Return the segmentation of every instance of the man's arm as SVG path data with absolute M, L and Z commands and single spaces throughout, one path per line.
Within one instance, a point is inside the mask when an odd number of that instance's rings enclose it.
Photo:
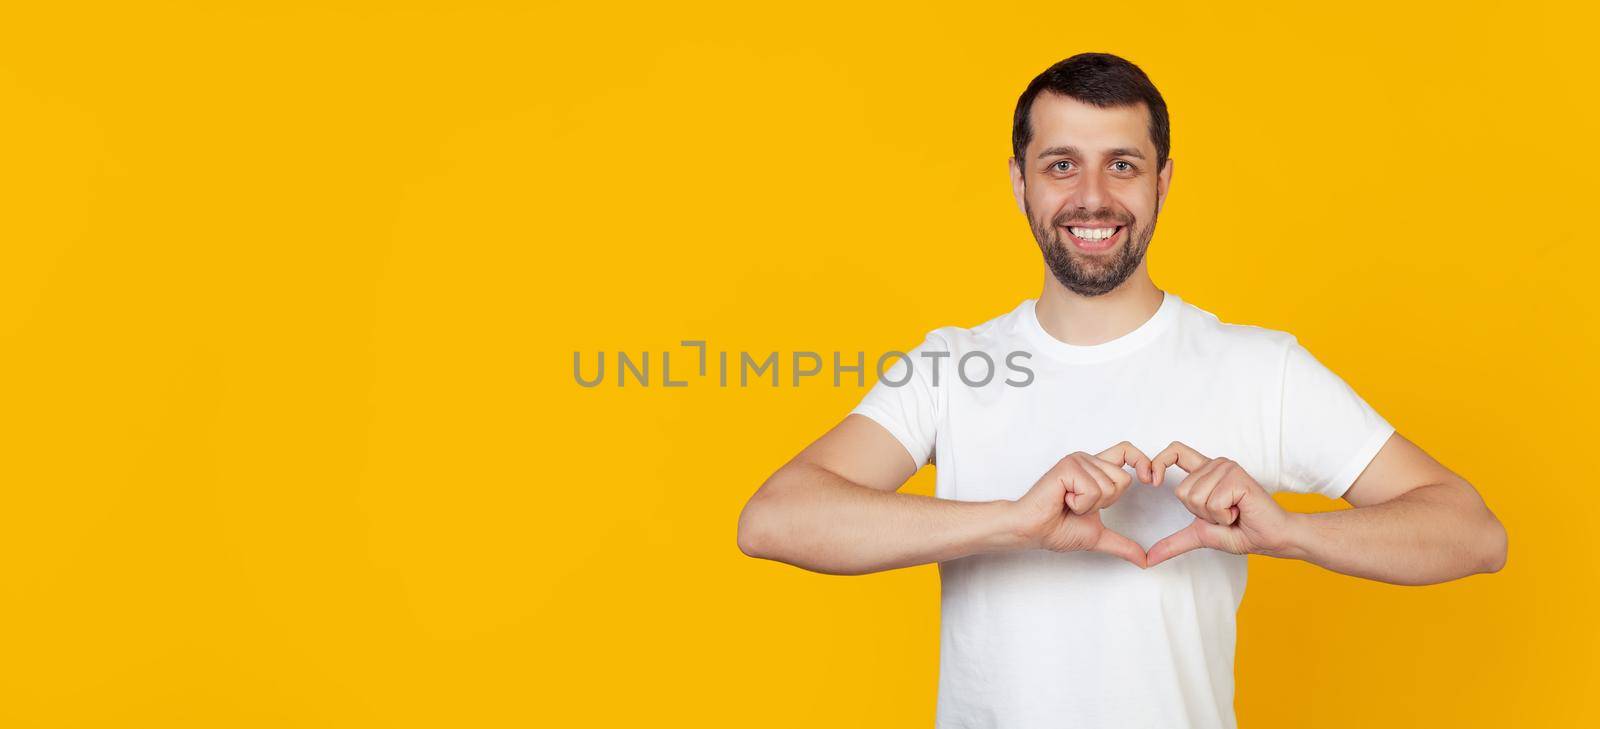
M 1416 585 L 1438 583 L 1474 574 L 1496 572 L 1504 566 L 1509 542 L 1505 529 L 1471 484 L 1438 462 L 1418 446 L 1397 432 L 1389 440 L 1343 496 L 1355 509 L 1296 515 L 1286 556 L 1302 559 L 1337 572 L 1398 584 Z
M 745 505 L 738 523 L 738 545 L 745 554 L 778 561 L 829 574 L 860 574 L 1013 548 L 1018 539 L 1007 527 L 1005 501 L 967 502 L 896 492 L 917 470 L 916 464 L 889 432 L 866 416 L 851 414 L 769 477 Z
M 1020 500 L 958 501 L 896 492 L 918 468 L 903 446 L 885 428 L 866 416 L 851 414 L 766 480 L 743 508 L 738 525 L 738 546 L 746 554 L 829 574 L 861 574 L 948 560 L 979 553 L 1038 548 L 1060 551 L 1088 550 L 1106 552 L 1143 566 L 1144 553 L 1135 542 L 1102 527 L 1097 511 L 1113 503 L 1132 480 L 1122 468 L 1124 462 L 1133 463 L 1148 483 L 1149 462 L 1124 442 L 1095 457 L 1078 452 L 1061 459 Z
M 1301 559 L 1344 574 L 1402 585 L 1433 584 L 1500 569 L 1506 561 L 1507 536 L 1503 527 L 1470 484 L 1438 462 L 1396 431 L 1343 496 L 1355 509 L 1307 514 L 1285 511 L 1255 479 L 1228 458 L 1210 458 L 1177 441 L 1153 459 L 1158 473 L 1174 463 L 1190 473 L 1176 489 L 1177 498 L 1197 517 L 1189 526 L 1157 542 L 1148 550 L 1150 567 L 1199 547 Z

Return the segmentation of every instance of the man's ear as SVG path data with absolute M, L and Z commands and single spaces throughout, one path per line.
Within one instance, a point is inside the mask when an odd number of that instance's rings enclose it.
M 1025 194 L 1025 181 L 1024 172 L 1020 164 L 1015 157 L 1010 157 L 1008 163 L 1015 201 L 1020 211 L 1026 215 Z
M 1169 157 L 1158 177 L 1158 197 L 1157 213 L 1158 215 L 1163 206 L 1168 195 L 1174 168 L 1174 159 Z

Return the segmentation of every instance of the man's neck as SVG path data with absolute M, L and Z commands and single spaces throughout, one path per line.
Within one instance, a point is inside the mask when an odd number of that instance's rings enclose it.
M 1068 344 L 1079 346 L 1092 346 L 1113 340 L 1132 331 L 1153 317 L 1163 302 L 1164 292 L 1156 287 L 1142 268 L 1116 289 L 1100 296 L 1086 297 L 1072 292 L 1046 271 L 1044 288 L 1036 306 L 1036 314 L 1040 324 L 1051 336 Z

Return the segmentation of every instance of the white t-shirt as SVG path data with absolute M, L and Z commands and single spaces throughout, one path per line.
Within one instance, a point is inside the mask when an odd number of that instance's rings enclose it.
M 1095 454 L 1125 439 L 1152 457 L 1176 439 L 1208 456 L 1232 458 L 1270 492 L 1287 491 L 1342 496 L 1395 429 L 1288 332 L 1228 323 L 1167 291 L 1157 313 L 1133 331 L 1097 346 L 1070 345 L 1046 333 L 1036 318 L 1033 298 L 976 328 L 937 328 L 905 358 L 887 360 L 883 375 L 853 411 L 884 425 L 919 464 L 936 463 L 936 496 L 956 500 L 1017 499 L 1056 461 L 1075 450 Z M 976 555 L 940 563 L 942 606 L 937 727 L 1022 729 L 1171 727 L 1234 728 L 1235 617 L 1246 585 L 1247 557 L 1201 548 L 1145 570 L 1110 555 L 1091 552 L 1057 553 L 1041 550 Z M 1173 493 L 1185 473 L 1174 465 L 1159 490 L 1136 480 L 1115 504 L 1101 513 L 1104 523 L 1147 548 L 1194 519 Z

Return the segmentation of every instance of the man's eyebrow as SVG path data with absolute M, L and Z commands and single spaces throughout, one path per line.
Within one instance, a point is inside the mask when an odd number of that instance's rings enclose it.
M 1075 146 L 1064 145 L 1047 148 L 1036 157 L 1040 159 L 1047 157 L 1060 155 L 1073 156 L 1080 156 L 1079 150 Z M 1136 158 L 1142 160 L 1146 158 L 1137 148 L 1113 148 L 1105 151 L 1107 156 L 1123 156 Z

